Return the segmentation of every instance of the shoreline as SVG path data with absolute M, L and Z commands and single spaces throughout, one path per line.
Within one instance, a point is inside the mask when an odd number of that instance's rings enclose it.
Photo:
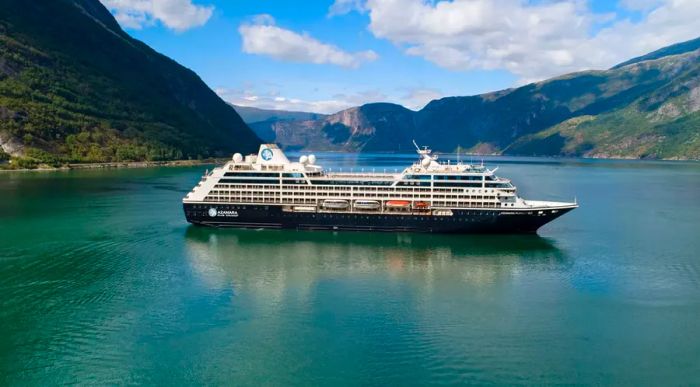
M 139 168 L 160 167 L 174 167 L 222 164 L 226 162 L 229 158 L 216 158 L 214 159 L 192 160 L 151 161 L 116 162 L 94 163 L 71 163 L 63 165 L 59 167 L 53 167 L 45 165 L 30 169 L 26 168 L 10 169 L 4 169 L 0 168 L 0 173 L 5 172 L 48 172 L 59 171 L 82 170 L 105 169 Z
M 0 168 L 0 173 L 7 172 L 48 172 L 78 170 L 113 169 L 136 168 L 169 167 L 199 166 L 206 165 L 222 165 L 230 158 L 208 158 L 200 160 L 181 160 L 159 161 L 140 161 L 118 162 L 92 163 L 71 163 L 63 165 L 59 167 L 53 167 L 46 165 L 31 169 L 26 168 L 10 169 Z M 555 156 L 518 156 L 508 155 L 507 157 L 525 157 L 543 159 L 551 159 L 556 160 L 567 159 L 625 161 L 660 162 L 684 162 L 699 163 L 699 159 L 670 158 L 664 159 L 624 158 L 598 157 L 577 157 Z M 498 157 L 504 155 L 486 155 L 462 154 L 463 156 Z M 315 151 L 321 153 L 346 153 L 338 151 Z M 389 152 L 372 152 L 383 154 L 396 154 Z

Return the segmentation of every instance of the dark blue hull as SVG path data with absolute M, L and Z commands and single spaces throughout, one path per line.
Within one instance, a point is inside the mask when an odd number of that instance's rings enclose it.
M 280 206 L 266 205 L 198 204 L 185 203 L 183 206 L 187 221 L 193 224 L 216 227 L 261 228 L 287 229 L 324 230 L 430 232 L 435 233 L 534 233 L 542 226 L 574 208 L 522 211 L 499 209 L 473 209 L 467 210 L 455 209 L 452 216 L 437 216 L 426 214 L 388 214 L 365 212 L 286 212 Z

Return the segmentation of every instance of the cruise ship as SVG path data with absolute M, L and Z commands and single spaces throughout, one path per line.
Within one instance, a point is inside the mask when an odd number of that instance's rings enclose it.
M 244 156 L 237 152 L 225 165 L 206 172 L 197 185 L 182 199 L 187 222 L 198 225 L 224 227 L 323 230 L 388 231 L 448 233 L 535 233 L 541 226 L 578 207 L 576 202 L 560 202 L 525 200 L 517 195 L 516 187 L 510 181 L 495 174 L 497 168 L 489 169 L 484 166 L 458 162 L 441 162 L 427 147 L 421 148 L 416 145 L 418 160 L 399 173 L 331 172 L 318 165 L 315 155 L 302 155 L 297 162 L 291 162 L 276 144 L 262 144 L 258 153 Z

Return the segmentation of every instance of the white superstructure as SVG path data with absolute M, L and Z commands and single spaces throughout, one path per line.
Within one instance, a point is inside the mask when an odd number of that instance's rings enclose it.
M 483 166 L 461 163 L 442 163 L 426 148 L 417 150 L 421 159 L 399 173 L 335 172 L 326 171 L 318 164 L 315 155 L 303 155 L 296 163 L 289 160 L 276 144 L 262 144 L 257 155 L 235 154 L 230 161 L 206 174 L 190 193 L 183 199 L 184 203 L 258 204 L 282 206 L 287 210 L 307 212 L 314 211 L 352 212 L 373 211 L 390 213 L 404 211 L 439 215 L 455 209 L 543 210 L 576 207 L 576 203 L 529 201 L 518 197 L 515 186 L 508 180 L 495 175 L 496 169 L 489 169 Z

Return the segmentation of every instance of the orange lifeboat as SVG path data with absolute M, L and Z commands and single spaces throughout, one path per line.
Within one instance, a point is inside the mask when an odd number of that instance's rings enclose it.
M 399 200 L 390 200 L 386 202 L 386 207 L 389 208 L 406 208 L 410 206 L 410 202 L 409 201 Z
M 418 201 L 413 204 L 413 207 L 417 209 L 426 209 L 430 208 L 430 203 L 428 202 L 422 201 Z

